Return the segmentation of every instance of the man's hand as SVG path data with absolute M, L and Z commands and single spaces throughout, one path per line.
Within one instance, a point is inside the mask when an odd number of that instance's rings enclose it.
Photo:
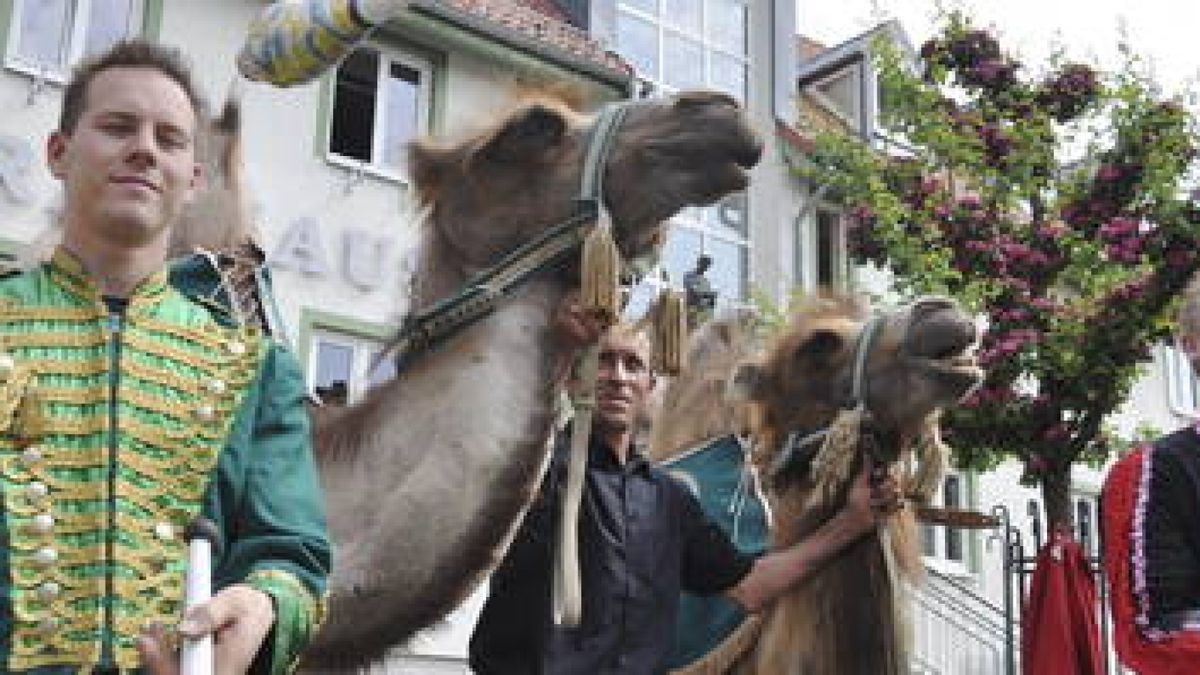
M 594 313 L 588 312 L 580 305 L 578 291 L 571 291 L 561 301 L 555 311 L 553 325 L 556 336 L 562 344 L 573 350 L 578 349 L 596 342 L 605 330 L 605 325 L 601 318 Z
M 239 584 L 224 589 L 216 594 L 209 602 L 188 612 L 178 627 L 182 640 L 195 639 L 210 634 L 214 634 L 216 675 L 240 675 L 248 670 L 275 620 L 274 606 L 268 595 L 247 585 Z M 160 625 L 149 629 L 139 637 L 138 648 L 144 668 L 153 675 L 176 675 L 179 671 L 179 656 L 169 643 L 166 630 Z
M 847 496 L 847 501 L 842 513 L 843 521 L 846 527 L 856 535 L 864 534 L 877 526 L 880 521 L 903 507 L 898 483 L 885 466 L 872 467 L 865 463 L 857 476 Z

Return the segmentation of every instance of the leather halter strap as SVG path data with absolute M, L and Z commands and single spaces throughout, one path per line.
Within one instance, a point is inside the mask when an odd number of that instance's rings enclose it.
M 608 103 L 598 114 L 591 131 L 573 213 L 566 220 L 546 229 L 540 236 L 506 254 L 498 263 L 473 276 L 458 293 L 409 314 L 385 354 L 395 354 L 397 372 L 402 371 L 421 355 L 463 329 L 492 313 L 503 299 L 540 271 L 558 265 L 583 242 L 594 223 L 609 216 L 603 193 L 603 176 L 617 131 L 635 102 Z
M 803 464 L 810 464 L 829 430 L 829 425 L 820 428 L 793 430 L 785 437 L 783 446 L 773 459 L 770 466 L 769 474 L 774 481 Z M 851 396 L 845 407 L 849 409 L 860 408 L 866 409 L 866 365 L 872 348 L 889 314 L 874 313 L 856 339 L 851 386 Z

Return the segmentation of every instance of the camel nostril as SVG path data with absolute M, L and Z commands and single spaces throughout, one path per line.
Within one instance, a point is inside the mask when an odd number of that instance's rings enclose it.
M 748 169 L 756 166 L 761 159 L 764 149 L 764 145 L 761 140 L 755 138 L 752 142 L 745 145 L 743 151 L 733 158 L 740 167 Z

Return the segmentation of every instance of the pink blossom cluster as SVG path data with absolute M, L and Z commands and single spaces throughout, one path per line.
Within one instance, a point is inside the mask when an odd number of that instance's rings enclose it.
M 1067 64 L 1058 74 L 1049 78 L 1043 82 L 1036 95 L 1037 103 L 1048 111 L 1053 118 L 1061 123 L 1066 122 L 1077 117 L 1098 99 L 1101 92 L 1100 82 L 1096 72 L 1089 66 L 1082 64 Z
M 1147 244 L 1148 230 L 1138 220 L 1128 217 L 1117 217 L 1100 227 L 1098 234 L 1105 243 L 1105 252 L 1109 259 L 1119 263 L 1133 264 L 1138 263 Z
M 1014 328 L 996 336 L 987 347 L 980 351 L 980 361 L 985 365 L 989 365 L 1007 358 L 1023 350 L 1026 346 L 1035 344 L 1040 341 L 1042 335 L 1041 331 L 1031 328 Z
M 998 404 L 1002 405 L 1011 401 L 1016 397 L 1014 392 L 1009 386 L 984 386 L 976 389 L 961 401 L 961 405 L 969 407 L 977 407 L 990 404 Z

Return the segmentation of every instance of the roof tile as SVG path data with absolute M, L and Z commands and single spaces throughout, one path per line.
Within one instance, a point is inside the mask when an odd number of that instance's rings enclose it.
M 584 31 L 569 23 L 560 8 L 550 0 L 439 0 L 445 5 L 490 21 L 565 52 L 574 57 L 625 74 L 633 73 L 631 65 L 614 52 L 607 50 Z

